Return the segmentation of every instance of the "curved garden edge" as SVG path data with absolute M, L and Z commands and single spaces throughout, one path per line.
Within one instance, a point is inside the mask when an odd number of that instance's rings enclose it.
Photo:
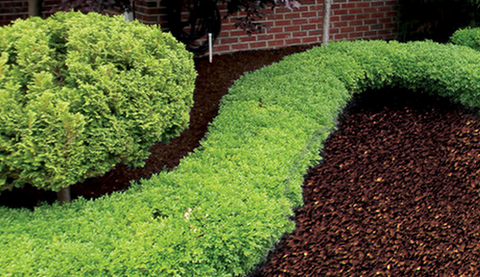
M 0 262 L 7 265 L 3 271 L 9 274 L 26 273 L 48 275 L 108 275 L 229 276 L 245 274 L 264 258 L 272 245 L 286 232 L 290 232 L 294 227 L 289 218 L 292 208 L 301 205 L 301 184 L 308 167 L 316 163 L 322 144 L 336 125 L 336 119 L 354 92 L 360 92 L 369 87 L 397 86 L 413 89 L 418 88 L 448 97 L 469 107 L 479 107 L 475 97 L 480 85 L 478 63 L 480 56 L 477 52 L 464 47 L 423 42 L 405 44 L 367 41 L 332 43 L 328 48 L 322 47 L 288 57 L 284 61 L 249 74 L 237 81 L 224 98 L 219 114 L 209 128 L 209 133 L 199 149 L 181 161 L 180 166 L 171 172 L 163 172 L 134 186 L 125 193 L 118 193 L 92 201 L 80 200 L 65 206 L 39 207 L 35 211 L 0 209 L 2 255 Z

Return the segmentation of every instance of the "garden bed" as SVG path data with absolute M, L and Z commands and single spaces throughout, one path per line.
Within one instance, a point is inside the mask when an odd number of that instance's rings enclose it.
M 304 206 L 295 211 L 296 230 L 282 239 L 265 264 L 258 268 L 252 276 L 479 276 L 480 246 L 480 123 L 478 115 L 434 97 L 422 97 L 415 93 L 402 90 L 364 92 L 350 108 L 346 110 L 338 130 L 324 144 L 323 162 L 309 171 L 303 186 Z
M 480 127 L 477 116 L 443 100 L 401 90 L 394 92 L 383 89 L 379 92 L 372 91 L 363 93 L 343 115 L 337 132 L 333 133 L 324 146 L 323 162 L 309 172 L 304 183 L 304 206 L 295 211 L 296 231 L 279 242 L 266 263 L 257 269 L 252 275 L 265 276 L 308 276 L 329 275 L 333 276 L 380 275 L 391 276 L 460 275 L 478 275 L 476 262 L 479 254 L 478 188 L 480 181 L 477 176 L 479 155 L 478 139 Z M 252 70 L 279 58 L 290 50 L 234 54 L 215 58 L 212 66 L 205 60 L 197 60 L 199 75 L 190 129 L 167 145 L 157 145 L 152 150 L 152 156 L 144 169 L 129 170 L 122 166 L 102 177 L 73 188 L 74 194 L 91 197 L 115 187 L 119 189 L 125 188 L 131 179 L 148 178 L 152 173 L 176 166 L 181 158 L 198 146 L 198 140 L 203 137 L 208 123 L 215 115 L 219 99 L 244 70 Z M 14 198 L 5 193 L 2 202 Z M 199 233 L 197 239 L 203 238 L 212 234 Z

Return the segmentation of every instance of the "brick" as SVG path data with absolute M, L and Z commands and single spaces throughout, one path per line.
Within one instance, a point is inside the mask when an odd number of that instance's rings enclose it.
M 146 14 L 151 15 L 157 15 L 161 13 L 161 12 L 160 8 L 149 8 L 151 9 L 146 9 L 145 12 Z
M 320 42 L 321 39 L 318 37 L 305 37 L 303 38 L 302 39 L 302 43 L 308 44 L 311 43 L 315 43 Z
M 354 33 L 349 33 L 348 36 L 349 39 L 358 39 L 364 37 L 364 33 L 362 32 L 352 32 Z
M 331 6 L 331 11 L 334 12 L 332 11 L 337 10 L 341 9 L 341 4 L 331 1 L 333 2 Z
M 309 11 L 318 11 L 316 12 L 320 11 L 323 11 L 323 6 L 321 5 L 314 5 L 309 7 Z
M 340 29 L 338 28 L 333 28 L 330 30 L 330 34 L 336 34 L 340 33 Z
M 374 2 L 372 0 L 372 6 L 377 7 L 377 6 L 381 6 L 385 5 L 384 1 Z
M 356 19 L 370 19 L 371 15 L 369 14 L 358 14 L 357 16 L 356 14 Z
M 302 19 L 303 18 L 306 18 L 317 17 L 317 12 L 305 12 L 301 14 Z
M 219 41 L 219 43 L 224 44 L 229 44 L 238 43 L 239 39 L 236 37 L 224 37 L 226 38 L 221 38 Z
M 267 47 L 267 43 L 264 41 L 260 42 L 258 42 L 250 43 L 249 47 L 253 49 L 258 48 L 263 48 Z
M 375 13 L 377 12 L 377 8 L 364 8 L 363 11 L 365 13 Z
M 378 20 L 376 19 L 367 19 L 369 20 L 364 20 L 364 24 L 368 25 L 377 24 Z
M 338 34 L 334 36 L 333 39 L 334 40 L 338 41 L 339 40 L 343 40 L 348 38 L 348 34 Z
M 245 35 L 245 31 L 244 30 L 236 29 L 235 30 L 229 31 L 228 34 L 230 37 L 237 37 Z
M 285 45 L 285 41 L 283 40 L 272 40 L 267 42 L 268 47 L 274 47 L 283 46 Z
M 302 19 L 294 19 L 291 21 L 291 25 L 300 25 L 307 24 L 308 22 L 308 20 L 304 18 L 300 18 Z
M 363 10 L 359 8 L 353 8 L 348 10 L 348 14 L 362 14 L 363 12 Z
M 291 32 L 300 31 L 301 27 L 298 25 L 293 25 L 289 26 L 285 26 L 284 29 L 285 32 Z
M 356 4 L 354 3 L 344 3 L 346 4 L 341 4 L 341 8 L 344 9 L 350 9 L 348 10 L 355 8 L 356 6 Z
M 363 26 L 363 21 L 361 20 L 352 20 L 354 21 L 349 21 L 348 24 L 348 26 Z
M 293 11 L 295 12 L 291 12 L 284 14 L 284 17 L 282 18 L 287 19 L 301 18 L 301 13 L 297 12 Z
M 254 34 L 250 36 L 244 36 L 239 38 L 239 41 L 242 42 L 252 42 L 257 41 L 257 36 Z
M 371 16 L 371 18 L 385 18 L 385 14 L 383 13 L 372 13 Z
M 288 27 L 286 26 L 284 27 L 270 27 L 270 30 L 269 28 L 268 33 L 282 33 L 284 32 L 284 28 Z
M 301 44 L 302 42 L 300 38 L 294 38 L 290 39 L 286 39 L 285 41 L 285 45 L 292 45 Z
M 311 30 L 318 29 L 318 28 L 317 24 L 305 24 L 307 25 L 302 25 L 301 28 L 302 31 Z
M 331 22 L 336 22 L 340 21 L 340 16 L 333 16 L 330 18 Z
M 323 17 L 312 17 L 314 18 L 309 18 L 308 21 L 308 23 L 322 23 L 323 21 Z
M 340 32 L 343 33 L 348 33 L 353 32 L 355 31 L 354 27 L 347 27 L 343 28 L 340 28 Z
M 349 25 L 348 22 L 345 22 L 341 21 L 343 22 L 333 22 L 332 26 L 337 28 L 341 27 L 347 27 Z
M 274 21 L 274 26 L 278 27 L 279 26 L 287 26 L 292 24 L 292 20 L 277 20 L 279 21 Z
M 287 33 L 277 33 L 279 34 L 274 34 L 274 38 L 275 40 L 282 39 L 286 39 L 291 38 L 291 34 Z
M 318 29 L 320 30 L 316 30 L 308 31 L 308 36 L 317 36 L 322 35 L 323 31 L 324 30 Z
M 393 21 L 393 19 L 388 17 L 383 17 L 385 18 L 381 18 L 377 21 L 380 23 L 392 23 Z
M 273 39 L 273 34 L 260 34 L 262 35 L 258 35 L 257 38 L 258 42 L 260 40 L 269 40 Z
M 355 28 L 355 32 L 360 32 L 369 31 L 370 29 L 370 27 L 369 26 L 359 25 L 361 26 L 356 26 Z
M 306 31 L 303 31 L 299 32 L 294 32 L 292 33 L 292 37 L 296 38 L 300 37 L 304 37 L 308 34 L 307 33 Z
M 381 29 L 383 30 L 379 30 L 376 32 L 380 35 L 386 35 L 390 34 L 390 31 L 389 30 Z
M 309 11 L 309 7 L 304 5 L 303 4 L 300 8 L 296 9 L 298 11 L 304 13 L 302 12 L 307 12 Z
M 249 45 L 247 44 L 233 44 L 232 46 L 231 44 L 231 49 L 234 50 L 244 50 L 249 48 Z
M 341 21 L 350 21 L 356 19 L 356 16 L 354 15 L 344 15 L 342 16 L 341 17 Z
M 340 9 L 334 10 L 332 7 L 332 15 L 336 15 L 336 16 L 340 15 L 344 15 L 348 14 L 348 10 L 344 9 Z
M 361 3 L 356 3 L 356 7 L 359 8 L 363 8 L 370 7 L 370 3 L 368 2 L 359 2 Z
M 214 45 L 213 50 L 214 54 L 216 52 L 230 52 L 231 50 L 230 45 Z

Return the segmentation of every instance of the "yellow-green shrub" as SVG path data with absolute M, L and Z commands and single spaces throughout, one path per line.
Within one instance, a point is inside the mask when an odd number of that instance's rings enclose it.
M 170 34 L 164 33 L 157 27 L 147 26 L 137 22 L 126 22 L 120 17 L 109 17 L 94 13 L 85 14 L 71 12 L 57 14 L 47 19 L 33 18 L 15 21 L 12 25 L 0 28 L 0 190 L 29 184 L 42 189 L 56 190 L 105 173 L 118 163 L 124 163 L 130 166 L 140 166 L 149 154 L 149 148 L 155 143 L 168 140 L 187 127 L 192 100 L 195 76 L 192 56 Z

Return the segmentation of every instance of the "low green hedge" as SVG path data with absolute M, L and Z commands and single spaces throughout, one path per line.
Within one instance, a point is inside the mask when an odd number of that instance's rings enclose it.
M 57 14 L 45 20 L 38 17 L 15 21 L 12 25 L 0 27 L 0 190 L 29 184 L 42 189 L 57 190 L 105 173 L 117 164 L 122 163 L 132 166 L 142 166 L 152 145 L 176 136 L 188 126 L 189 112 L 193 104 L 193 90 L 196 75 L 191 54 L 169 34 L 163 32 L 157 27 L 147 26 L 138 22 L 127 22 L 121 17 L 111 17 L 93 13 L 85 14 L 70 12 Z
M 446 96 L 469 107 L 480 107 L 480 54 L 470 48 L 451 45 L 441 45 L 431 42 L 400 43 L 375 41 L 333 43 L 288 57 L 283 61 L 248 74 L 238 80 L 222 100 L 220 109 L 200 147 L 183 160 L 177 168 L 169 172 L 165 171 L 149 179 L 133 185 L 128 191 L 90 201 L 81 199 L 67 205 L 41 206 L 32 211 L 0 208 L 0 274 L 4 276 L 30 276 L 243 276 L 265 258 L 267 253 L 283 234 L 293 230 L 292 209 L 302 204 L 301 185 L 308 167 L 318 163 L 323 142 L 336 127 L 338 117 L 354 93 L 362 92 L 369 87 L 400 86 Z
M 451 42 L 458 45 L 462 45 L 470 47 L 478 51 L 480 50 L 480 28 L 466 28 L 464 29 L 460 29 L 455 32 L 450 38 Z

